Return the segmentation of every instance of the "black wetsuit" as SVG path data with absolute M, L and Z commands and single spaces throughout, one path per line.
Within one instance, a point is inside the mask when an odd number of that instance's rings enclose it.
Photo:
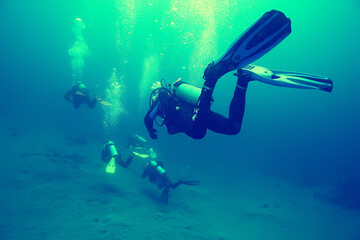
M 168 195 L 170 188 L 173 189 L 177 188 L 180 184 L 185 184 L 186 183 L 180 180 L 174 183 L 172 183 L 170 179 L 167 177 L 167 173 L 166 172 L 160 173 L 157 171 L 157 167 L 159 166 L 163 169 L 164 166 L 162 162 L 156 162 L 152 160 L 149 160 L 157 164 L 155 166 L 149 163 L 148 163 L 143 172 L 142 177 L 143 178 L 149 177 L 149 182 L 152 183 L 156 184 L 159 189 L 163 189 L 162 195 L 161 196 L 161 200 L 164 204 L 168 204 Z
M 199 98 L 197 106 L 193 106 L 177 98 L 166 89 L 160 90 L 158 98 L 152 105 L 145 117 L 144 121 L 150 135 L 153 139 L 157 138 L 156 131 L 153 127 L 153 122 L 156 116 L 159 116 L 163 118 L 169 134 L 175 134 L 179 132 L 183 132 L 194 139 L 200 139 L 204 137 L 207 129 L 220 134 L 233 135 L 238 134 L 241 128 L 245 107 L 245 102 L 247 82 L 239 78 L 230 106 L 229 117 L 227 118 L 210 110 L 211 104 L 211 97 L 212 91 L 208 91 L 207 88 L 203 87 L 202 92 Z M 215 85 L 214 83 L 212 87 L 208 80 L 208 84 L 213 88 Z
M 82 83 L 75 83 L 66 94 L 64 97 L 66 100 L 74 104 L 74 108 L 78 109 L 79 108 L 81 104 L 88 104 L 86 105 L 90 108 L 94 108 L 96 104 L 97 101 L 96 98 L 90 99 L 87 89 L 80 89 L 79 86 Z

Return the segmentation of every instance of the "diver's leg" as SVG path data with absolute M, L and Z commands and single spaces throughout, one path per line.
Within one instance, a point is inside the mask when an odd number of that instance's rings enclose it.
M 161 202 L 162 202 L 167 205 L 168 203 L 168 195 L 170 187 L 168 186 L 166 186 L 163 191 L 161 195 Z
M 208 121 L 207 125 L 208 129 L 214 132 L 221 134 L 230 135 L 234 135 L 238 133 L 240 128 L 240 123 L 238 127 L 234 122 L 222 115 L 211 111 L 209 115 Z
M 261 17 L 235 40 L 235 41 L 225 53 L 218 59 L 215 62 L 211 62 L 207 67 L 204 73 L 204 77 L 205 81 L 197 104 L 198 110 L 198 118 L 206 117 L 210 111 L 211 96 L 218 79 L 228 72 L 238 69 L 256 60 L 261 57 L 273 48 L 289 35 L 291 31 L 291 22 L 283 13 L 275 10 L 273 10 L 266 13 Z
M 211 70 L 214 66 L 213 62 L 208 65 L 209 66 L 205 69 L 203 79 L 204 77 L 205 81 L 195 108 L 194 109 L 193 122 L 192 131 L 193 135 L 188 135 L 196 139 L 200 139 L 204 137 L 206 133 L 208 117 L 211 109 L 212 94 L 216 84 L 219 77 Z
M 93 100 L 90 100 L 90 97 L 87 102 L 88 107 L 91 108 L 91 109 L 95 107 L 97 100 L 95 97 Z
M 207 124 L 208 116 L 210 112 L 210 102 L 208 106 L 200 106 L 194 109 L 193 115 L 191 119 L 190 118 L 191 124 L 190 122 L 191 126 L 188 131 L 185 131 L 186 134 L 194 139 L 201 139 L 206 135 L 207 129 Z
M 184 184 L 189 186 L 193 186 L 201 184 L 200 183 L 200 181 L 196 180 L 180 180 L 182 179 L 179 180 L 176 182 L 170 185 L 172 186 L 169 186 L 173 189 L 174 189 L 181 185 L 182 184 Z
M 199 139 L 203 138 L 206 134 L 207 127 L 206 126 L 206 122 L 204 119 L 208 118 L 206 117 L 196 118 L 196 111 L 194 114 L 194 106 L 188 105 L 183 105 L 177 112 L 176 120 L 178 125 L 178 129 L 175 131 L 179 132 L 179 131 L 183 132 L 190 137 L 194 139 Z M 203 113 L 205 116 L 204 112 Z
M 130 157 L 125 161 L 122 160 L 121 157 L 118 159 L 117 163 L 119 163 L 122 167 L 127 168 L 130 164 L 133 158 L 132 156 L 128 156 Z
M 248 85 L 248 84 L 251 79 L 246 76 L 241 75 L 241 70 L 238 70 L 236 76 L 238 77 L 237 84 L 235 90 L 234 95 L 230 104 L 229 115 L 229 119 L 239 128 L 238 131 L 239 132 L 241 127 L 244 114 L 245 110 L 246 93 Z
M 178 180 L 178 181 L 172 184 L 171 183 L 171 188 L 174 189 L 178 187 L 179 185 L 183 184 L 183 181 L 182 180 Z
M 229 119 L 219 114 L 214 112 L 210 112 L 208 119 L 208 129 L 217 133 L 229 135 L 235 135 L 239 133 L 241 129 L 242 121 L 245 109 L 245 105 L 246 93 L 247 88 L 250 78 L 245 77 L 239 73 L 240 70 L 238 70 L 238 74 L 235 75 L 239 77 L 238 78 L 237 85 L 235 89 L 234 95 L 230 104 L 229 115 Z
M 125 163 L 124 167 L 127 168 L 130 164 L 132 161 L 133 157 L 131 156 L 130 155 Z
M 213 92 L 218 79 L 219 79 L 219 75 L 218 77 L 213 70 L 214 66 L 214 64 L 212 61 L 207 67 L 204 72 L 203 79 L 204 77 L 205 81 L 200 94 L 197 104 L 197 108 L 199 109 L 199 113 L 197 114 L 202 114 L 203 111 L 206 116 L 209 112 L 212 98 L 212 94 Z
M 224 55 L 214 62 L 211 62 L 207 67 L 204 73 L 204 77 L 205 81 L 199 98 L 197 104 L 197 113 L 194 121 L 195 127 L 203 125 L 204 121 L 206 123 L 210 110 L 211 97 L 218 79 L 228 72 L 238 69 L 256 60 L 268 52 L 285 38 L 291 32 L 290 21 L 283 13 L 274 10 L 266 13 L 239 37 L 230 47 L 225 53 Z M 244 107 L 241 109 L 236 109 L 235 113 L 229 116 L 235 120 L 241 120 L 243 113 Z M 238 98 L 236 98 L 231 105 L 233 110 L 239 104 Z M 238 90 L 234 95 L 241 95 Z M 236 124 L 241 124 L 241 122 Z

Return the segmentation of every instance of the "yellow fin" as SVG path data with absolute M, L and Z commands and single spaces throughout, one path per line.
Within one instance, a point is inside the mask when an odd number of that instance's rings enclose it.
M 111 106 L 112 104 L 106 101 L 102 100 L 100 101 L 99 102 L 99 103 L 105 106 Z
M 146 154 L 141 154 L 136 152 L 131 152 L 136 156 L 142 158 L 147 158 L 150 156 Z
M 106 168 L 106 172 L 109 173 L 115 173 L 115 158 L 111 158 Z

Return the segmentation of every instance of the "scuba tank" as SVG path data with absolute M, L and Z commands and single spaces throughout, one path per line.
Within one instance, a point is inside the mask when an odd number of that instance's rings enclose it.
M 162 175 L 166 174 L 166 172 L 162 167 L 158 165 L 158 163 L 152 160 L 149 160 L 149 164 L 154 167 L 155 167 L 157 172 L 162 176 Z
M 80 91 L 81 91 L 87 88 L 86 87 L 82 82 L 79 82 L 78 87 Z
M 83 82 L 79 81 L 77 82 L 76 82 L 73 84 L 72 84 L 71 88 L 83 94 L 88 94 L 89 92 L 89 91 Z
M 140 142 L 145 143 L 147 142 L 147 140 L 137 134 L 136 133 L 134 137 L 140 141 Z
M 201 88 L 193 86 L 183 81 L 177 80 L 179 81 L 174 82 L 170 87 L 170 90 L 171 94 L 182 100 L 187 103 L 192 104 L 190 105 L 196 106 L 196 104 L 201 93 Z
M 119 155 L 116 148 L 114 144 L 115 143 L 111 141 L 107 141 L 109 142 L 106 142 L 103 148 L 102 152 L 101 157 L 103 161 L 107 161 L 112 158 L 117 158 Z
M 115 167 L 116 169 L 115 161 L 119 156 L 119 155 L 113 141 L 109 141 L 107 142 L 106 142 L 103 148 L 101 155 L 102 160 L 107 163 L 107 166 L 105 170 L 108 173 L 115 173 Z

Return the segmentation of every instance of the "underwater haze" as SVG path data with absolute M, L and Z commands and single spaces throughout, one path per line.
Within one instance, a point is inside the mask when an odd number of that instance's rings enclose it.
M 1 165 L 0 172 L 0 239 L 8 240 L 17 239 L 155 239 L 237 240 L 242 239 L 265 240 L 269 239 L 360 240 L 360 106 L 360 82 L 357 75 L 360 52 L 360 4 L 358 0 L 330 1 L 292 0 L 80 0 L 76 1 L 0 0 L 0 79 L 1 83 L 0 108 Z M 327 76 L 334 81 L 333 92 L 278 87 L 255 81 L 249 83 L 246 99 L 246 108 L 241 132 L 233 137 L 208 131 L 204 139 L 195 140 L 183 134 L 168 135 L 165 127 L 157 127 L 158 139 L 152 141 L 144 125 L 144 117 L 149 109 L 149 100 L 153 84 L 163 78 L 168 84 L 180 79 L 196 86 L 202 87 L 204 70 L 209 63 L 219 57 L 244 30 L 266 12 L 274 9 L 281 11 L 291 20 L 292 32 L 287 38 L 254 64 L 271 69 L 295 71 Z M 200 180 L 200 186 L 182 186 L 170 192 L 168 206 L 160 202 L 161 190 L 141 177 L 146 160 L 135 156 L 128 169 L 118 167 L 115 174 L 105 172 L 106 165 L 100 158 L 100 147 L 108 140 L 114 141 L 124 160 L 132 153 L 127 146 L 127 136 L 138 134 L 147 140 L 165 166 L 172 181 L 185 177 Z M 63 98 L 73 82 L 83 81 L 93 95 L 99 95 L 109 105 L 97 104 L 93 110 L 84 105 L 77 110 Z M 232 72 L 219 79 L 214 92 L 212 110 L 227 116 L 236 83 Z

